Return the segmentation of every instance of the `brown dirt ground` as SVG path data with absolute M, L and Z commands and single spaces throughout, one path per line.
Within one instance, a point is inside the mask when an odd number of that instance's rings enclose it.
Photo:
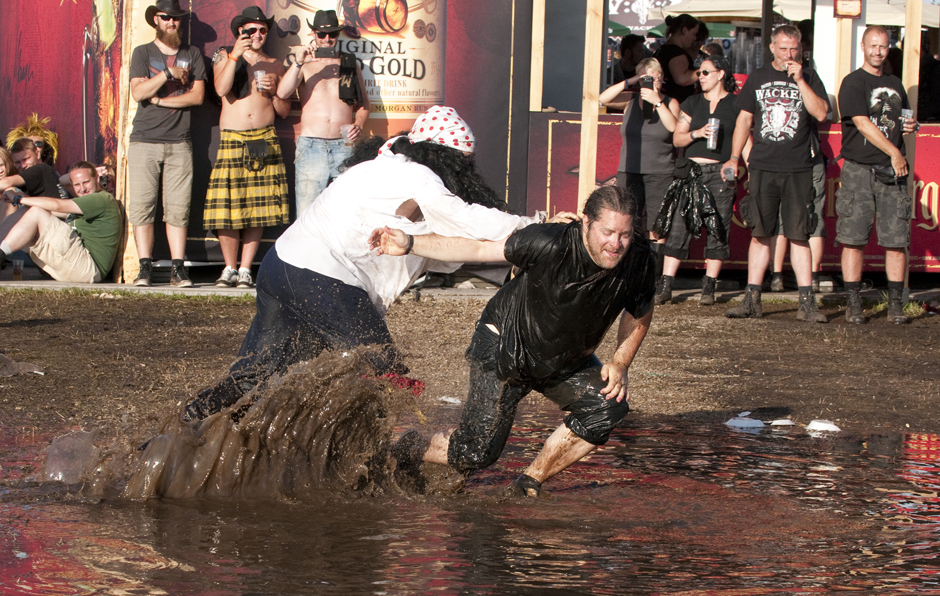
M 795 321 L 795 303 L 765 301 L 764 319 L 739 321 L 724 318 L 725 303 L 701 308 L 695 300 L 656 308 L 653 325 L 631 370 L 633 417 L 688 417 L 721 422 L 740 410 L 751 410 L 763 419 L 787 416 L 804 425 L 814 418 L 831 419 L 847 430 L 862 432 L 882 428 L 940 433 L 938 354 L 940 316 L 922 315 L 905 327 L 886 324 L 883 313 L 862 327 L 845 324 L 838 306 L 823 307 L 832 323 L 813 326 Z M 254 299 L 243 298 L 104 295 L 78 291 L 50 292 L 0 290 L 0 352 L 15 361 L 33 363 L 45 369 L 45 376 L 30 374 L 0 378 L 0 425 L 23 432 L 54 432 L 66 428 L 127 431 L 132 439 L 151 437 L 162 419 L 184 401 L 220 377 L 232 361 L 254 313 Z M 421 400 L 430 402 L 442 396 L 464 397 L 468 373 L 462 356 L 485 300 L 424 297 L 417 303 L 409 294 L 390 310 L 388 318 L 393 335 L 407 354 L 412 376 L 428 383 Z M 614 351 L 612 331 L 597 353 L 603 359 Z

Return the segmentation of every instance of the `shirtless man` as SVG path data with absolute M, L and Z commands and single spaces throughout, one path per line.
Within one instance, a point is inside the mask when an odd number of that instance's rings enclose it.
M 339 173 L 338 167 L 351 153 L 351 145 L 359 136 L 369 114 L 369 104 L 360 68 L 354 55 L 337 51 L 337 38 L 341 30 L 335 10 L 317 11 L 312 23 L 308 21 L 313 38 L 310 44 L 303 46 L 282 78 L 277 91 L 278 97 L 287 100 L 299 88 L 302 107 L 301 134 L 297 142 L 295 162 L 296 174 L 296 216 L 300 215 Z M 341 129 L 344 125 L 350 125 L 347 135 L 348 141 L 344 141 Z M 332 52 L 334 57 L 323 56 Z
M 284 72 L 283 64 L 264 53 L 263 46 L 273 25 L 273 18 L 267 19 L 259 7 L 250 6 L 232 20 L 231 29 L 237 40 L 232 48 L 220 48 L 213 60 L 216 93 L 223 99 L 220 120 L 220 144 L 217 159 L 211 175 L 204 213 L 204 225 L 218 236 L 226 267 L 215 285 L 222 287 L 252 288 L 251 266 L 259 248 L 264 227 L 289 223 L 289 194 L 283 159 L 273 124 L 276 114 L 284 118 L 289 112 L 289 102 L 272 94 Z M 242 246 L 240 264 L 237 257 L 240 241 Z

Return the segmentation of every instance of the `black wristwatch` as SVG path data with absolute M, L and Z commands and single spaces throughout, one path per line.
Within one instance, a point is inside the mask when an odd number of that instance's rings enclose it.
M 168 81 L 173 80 L 175 78 L 171 72 L 168 67 L 163 71 L 166 76 Z

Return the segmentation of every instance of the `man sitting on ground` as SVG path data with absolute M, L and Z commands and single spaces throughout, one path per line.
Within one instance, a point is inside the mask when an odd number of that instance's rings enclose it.
M 77 283 L 100 282 L 109 274 L 117 252 L 122 230 L 121 208 L 113 196 L 100 189 L 96 167 L 85 161 L 74 164 L 69 173 L 70 180 L 78 196 L 74 199 L 23 196 L 9 191 L 3 194 L 3 200 L 19 207 L 15 212 L 0 222 L 0 265 L 14 251 L 27 248 L 34 263 L 58 281 Z
M 539 455 L 509 489 L 518 496 L 537 496 L 542 483 L 606 443 L 612 430 L 628 413 L 627 372 L 650 326 L 656 265 L 649 242 L 633 229 L 637 205 L 631 193 L 618 186 L 602 186 L 592 193 L 585 205 L 581 223 L 534 225 L 515 231 L 505 240 L 484 241 L 427 234 L 413 236 L 388 228 L 373 231 L 369 243 L 379 254 L 416 255 L 440 261 L 479 262 L 509 261 L 522 272 L 499 290 L 482 313 L 466 355 L 470 365 L 470 391 L 458 428 L 450 432 L 434 434 L 428 446 L 413 430 L 403 435 L 391 452 L 402 468 L 414 467 L 420 460 L 448 465 L 465 474 L 495 464 L 507 442 L 518 403 L 534 389 L 569 413 L 547 441 Z M 610 362 L 602 363 L 593 353 L 619 315 L 618 346 Z

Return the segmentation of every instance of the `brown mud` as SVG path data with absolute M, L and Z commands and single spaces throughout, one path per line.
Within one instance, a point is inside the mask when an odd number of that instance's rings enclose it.
M 883 429 L 940 433 L 940 410 L 934 405 L 940 386 L 938 347 L 940 340 L 940 316 L 922 315 L 906 326 L 887 325 L 883 312 L 859 328 L 845 323 L 838 306 L 823 306 L 829 325 L 812 325 L 795 321 L 796 303 L 765 301 L 763 320 L 726 320 L 726 302 L 701 308 L 695 300 L 657 308 L 650 332 L 630 373 L 632 411 L 624 424 L 638 417 L 722 422 L 743 409 L 762 419 L 787 417 L 803 425 L 818 417 L 832 420 L 846 431 L 863 433 Z M 161 431 L 182 432 L 165 426 L 182 403 L 221 377 L 233 359 L 254 313 L 254 300 L 130 295 L 103 296 L 88 292 L 0 291 L 0 352 L 13 361 L 33 363 L 45 371 L 45 375 L 25 374 L 0 378 L 0 430 L 18 437 L 58 435 L 81 428 L 111 442 L 104 450 L 114 473 L 131 470 L 141 454 L 135 448 Z M 388 312 L 389 325 L 411 369 L 410 376 L 427 383 L 415 406 L 430 419 L 423 432 L 454 423 L 457 407 L 441 408 L 442 403 L 465 397 L 468 374 L 463 355 L 485 300 L 424 297 L 419 303 L 408 295 Z M 377 390 L 375 384 L 348 373 L 334 356 L 317 363 L 344 370 L 346 389 L 363 397 Z M 231 429 L 207 429 L 217 453 L 251 440 L 251 434 L 235 436 Z M 384 404 L 366 415 L 373 424 L 358 428 L 374 437 L 391 434 L 395 417 L 383 418 Z M 196 474 L 181 480 L 182 494 L 208 494 L 220 479 Z M 344 461 L 331 477 L 352 485 L 372 480 L 360 474 L 362 461 Z M 285 428 L 272 409 L 258 410 L 258 433 Z M 18 471 L 0 470 L 0 479 L 23 478 L 37 472 L 28 461 Z M 613 354 L 613 330 L 597 353 L 603 359 Z M 137 484 L 141 497 L 162 480 L 152 477 Z M 420 426 L 419 417 L 407 412 L 399 426 Z M 296 379 L 279 390 L 296 397 Z M 310 404 L 296 405 L 295 414 L 309 413 Z M 307 486 L 322 485 L 323 478 L 307 478 Z M 322 373 L 307 372 L 306 384 Z M 249 481 L 243 494 L 252 494 Z

